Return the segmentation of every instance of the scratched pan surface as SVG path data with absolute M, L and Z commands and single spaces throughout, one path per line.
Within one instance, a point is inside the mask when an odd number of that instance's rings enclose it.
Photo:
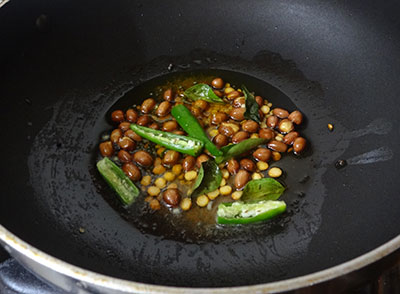
M 29 243 L 70 263 L 108 275 L 136 281 L 162 285 L 218 287 L 264 283 L 295 277 L 338 265 L 373 249 L 399 234 L 400 189 L 398 183 L 400 130 L 399 126 L 400 60 L 399 4 L 394 1 L 355 1 L 343 2 L 295 1 L 278 1 L 188 2 L 130 1 L 12 1 L 0 10 L 1 48 L 0 110 L 2 119 L 0 223 Z M 106 118 L 112 108 L 125 103 L 137 103 L 146 96 L 154 85 L 179 77 L 191 75 L 219 75 L 238 84 L 243 83 L 275 104 L 291 109 L 298 108 L 306 115 L 306 127 L 302 131 L 311 144 L 303 159 L 286 156 L 279 164 L 286 172 L 284 181 L 289 188 L 282 198 L 288 203 L 288 213 L 269 223 L 240 228 L 217 229 L 211 225 L 190 226 L 178 219 L 166 219 L 164 223 L 155 217 L 150 219 L 141 209 L 122 210 L 94 169 L 100 133 L 111 128 Z M 349 165 L 339 171 L 333 165 L 338 159 L 346 159 Z M 327 132 L 327 123 L 335 124 L 334 132 Z

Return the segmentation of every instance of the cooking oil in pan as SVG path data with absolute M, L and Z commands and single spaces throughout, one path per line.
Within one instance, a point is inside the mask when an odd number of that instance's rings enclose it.
M 225 196 L 218 197 L 203 208 L 198 207 L 193 198 L 191 210 L 183 211 L 179 208 L 170 208 L 162 204 L 160 210 L 152 211 L 144 199 L 146 195 L 142 193 L 136 202 L 128 208 L 124 208 L 117 200 L 117 196 L 111 190 L 106 188 L 102 189 L 102 195 L 126 220 L 143 232 L 161 236 L 165 238 L 192 243 L 211 242 L 218 242 L 238 235 L 249 234 L 249 237 L 255 234 L 274 234 L 280 232 L 290 220 L 290 216 L 298 210 L 299 204 L 306 195 L 307 188 L 311 182 L 307 179 L 312 178 L 313 163 L 311 157 L 311 148 L 308 148 L 305 153 L 300 156 L 285 154 L 279 162 L 270 162 L 270 166 L 278 166 L 285 172 L 279 179 L 287 188 L 281 199 L 286 201 L 289 210 L 283 215 L 267 222 L 243 226 L 220 226 L 216 224 L 216 212 L 219 202 L 227 201 Z M 106 117 L 111 125 L 110 114 L 116 109 L 125 110 L 133 106 L 140 105 L 143 100 L 152 97 L 157 100 L 161 100 L 164 92 L 167 88 L 186 89 L 197 83 L 209 83 L 217 76 L 237 87 L 243 84 L 251 91 L 267 99 L 275 106 L 291 110 L 297 109 L 289 97 L 274 87 L 263 81 L 241 73 L 223 70 L 199 70 L 188 72 L 170 73 L 150 80 L 125 93 L 110 109 Z M 136 148 L 145 149 L 154 155 L 156 151 L 141 143 Z M 142 169 L 142 175 L 150 173 L 148 170 Z M 306 118 L 300 130 L 308 123 Z M 185 191 L 185 187 L 180 186 L 180 190 Z

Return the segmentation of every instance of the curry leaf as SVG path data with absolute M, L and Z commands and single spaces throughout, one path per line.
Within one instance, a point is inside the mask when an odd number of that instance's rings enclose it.
M 253 120 L 259 123 L 260 123 L 259 105 L 258 104 L 255 99 L 253 94 L 249 92 L 247 88 L 243 85 L 242 86 L 243 91 L 245 98 L 245 105 L 246 111 L 245 109 L 244 117 L 247 119 Z
M 240 155 L 262 144 L 267 142 L 267 140 L 266 139 L 258 138 L 250 138 L 252 139 L 248 139 L 244 140 L 237 144 L 232 144 L 225 146 L 220 149 L 223 153 L 223 155 L 221 156 L 216 157 L 216 161 L 218 164 Z
M 267 200 L 277 200 L 281 195 L 285 189 L 279 182 L 272 178 L 263 178 L 256 180 L 252 180 L 247 183 L 243 191 L 241 199 L 246 202 L 252 201 Z
M 193 191 L 191 195 L 193 197 L 197 196 L 216 190 L 219 186 L 222 180 L 222 175 L 220 170 L 218 166 L 214 160 L 211 159 L 202 163 L 198 176 L 195 183 L 193 187 Z
M 200 100 L 198 99 L 204 100 L 210 102 L 217 102 L 221 103 L 224 101 L 214 93 L 212 88 L 209 85 L 200 83 L 191 87 L 184 92 L 185 96 L 192 100 Z

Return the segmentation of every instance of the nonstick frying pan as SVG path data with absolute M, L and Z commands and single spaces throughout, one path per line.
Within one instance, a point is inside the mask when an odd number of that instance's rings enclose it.
M 222 288 L 219 291 L 278 291 L 291 289 L 321 281 L 305 275 L 323 273 L 324 279 L 333 278 L 379 259 L 400 247 L 399 233 L 400 189 L 398 183 L 400 130 L 398 125 L 400 82 L 400 4 L 395 1 L 191 1 L 21 1 L 13 0 L 0 9 L 1 45 L 0 49 L 2 140 L 0 218 L 2 243 L 30 269 L 72 292 L 90 292 L 94 284 L 104 288 L 100 291 L 117 293 L 134 291 L 179 292 L 184 287 Z M 111 128 L 106 118 L 114 107 L 143 100 L 153 85 L 181 76 L 198 74 L 221 76 L 236 83 L 244 83 L 251 89 L 270 99 L 274 104 L 289 108 L 299 108 L 306 116 L 307 122 L 303 132 L 311 144 L 308 152 L 301 160 L 288 156 L 281 163 L 287 174 L 285 181 L 289 188 L 284 197 L 290 207 L 285 216 L 266 224 L 215 231 L 199 227 L 196 232 L 158 222 L 153 226 L 148 220 L 129 216 L 142 213 L 134 208 L 127 212 L 121 208 L 95 170 L 97 146 L 102 132 Z M 349 165 L 341 169 L 335 168 L 335 161 L 345 159 Z M 84 281 L 73 286 L 60 278 L 59 273 L 73 281 Z M 334 132 L 328 132 L 327 123 L 335 124 Z M 170 286 L 174 288 L 154 287 L 149 285 Z M 106 275 L 97 276 L 86 270 Z

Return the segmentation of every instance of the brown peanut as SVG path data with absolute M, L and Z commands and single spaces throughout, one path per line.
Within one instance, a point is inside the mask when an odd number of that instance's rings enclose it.
M 160 103 L 156 111 L 156 115 L 160 117 L 166 116 L 170 111 L 172 106 L 170 102 L 166 101 L 164 101 Z
M 269 149 L 265 148 L 258 148 L 253 152 L 253 156 L 256 160 L 261 161 L 267 162 L 271 157 L 272 152 Z
M 146 166 L 151 166 L 153 162 L 153 158 L 152 157 L 148 152 L 141 150 L 134 153 L 133 158 L 134 161 L 143 166 L 148 167 Z
M 175 164 L 179 161 L 180 156 L 179 152 L 173 150 L 169 150 L 165 152 L 163 159 L 163 164 L 166 165 L 171 166 Z
M 275 137 L 275 135 L 274 131 L 268 128 L 262 128 L 259 132 L 259 137 L 265 139 L 270 140 Z
M 111 142 L 115 144 L 117 144 L 122 136 L 122 131 L 119 129 L 114 129 L 111 133 L 110 138 Z
M 128 151 L 131 151 L 135 149 L 136 145 L 135 141 L 128 137 L 123 137 L 119 140 L 118 144 L 120 147 L 121 148 Z
M 138 115 L 136 111 L 132 109 L 128 109 L 126 112 L 126 118 L 128 122 L 135 123 L 137 121 L 138 117 Z
M 242 129 L 245 131 L 250 133 L 254 133 L 258 131 L 259 127 L 258 123 L 252 120 L 248 120 L 242 124 Z
M 298 125 L 302 123 L 303 120 L 303 116 L 301 112 L 297 110 L 296 110 L 289 114 L 288 119 L 292 121 L 294 123 Z
M 267 119 L 267 126 L 271 128 L 274 128 L 278 125 L 279 121 L 278 117 L 274 116 L 269 116 Z
M 219 89 L 223 88 L 224 84 L 224 81 L 220 78 L 216 77 L 218 78 L 213 79 L 211 83 L 211 84 L 214 88 Z
M 236 174 L 239 170 L 240 166 L 237 160 L 236 160 L 232 158 L 233 159 L 230 159 L 227 163 L 227 169 L 231 175 L 232 175 Z
M 279 118 L 284 119 L 282 118 L 287 118 L 289 116 L 289 112 L 287 110 L 280 108 L 276 108 L 274 109 L 273 109 L 272 113 Z
M 252 160 L 245 158 L 240 161 L 240 165 L 243 169 L 248 171 L 250 172 L 254 172 L 256 168 L 256 167 L 255 163 Z
M 211 122 L 212 124 L 217 125 L 227 120 L 228 118 L 227 114 L 226 114 L 222 112 L 217 112 L 212 115 Z
M 232 136 L 232 143 L 236 144 L 244 140 L 249 138 L 249 133 L 248 133 L 244 131 L 240 131 L 238 132 Z
M 234 179 L 234 184 L 236 189 L 239 190 L 243 188 L 246 185 L 250 178 L 250 174 L 246 171 L 241 169 L 242 170 L 239 170 Z
M 306 145 L 306 140 L 302 137 L 298 137 L 294 140 L 293 145 L 293 149 L 295 153 L 299 153 L 303 151 L 305 149 Z
M 192 170 L 194 167 L 196 163 L 196 161 L 195 157 L 189 155 L 185 157 L 182 163 L 183 170 L 186 172 Z
M 140 116 L 137 121 L 137 124 L 141 126 L 145 126 L 149 125 L 152 121 L 151 117 L 150 117 L 146 115 L 142 115 L 144 116 Z
M 165 92 L 164 90 L 163 99 L 170 102 L 173 101 L 173 93 L 172 89 L 167 89 Z
M 245 108 L 234 108 L 230 111 L 229 116 L 233 119 L 239 121 L 243 120 L 244 118 Z
M 219 134 L 215 136 L 213 140 L 216 145 L 216 146 L 221 147 L 222 147 L 228 144 L 229 142 L 229 140 L 227 136 L 220 134 Z
M 299 135 L 299 133 L 295 131 L 293 131 L 287 134 L 283 137 L 283 142 L 288 145 L 292 145 L 294 141 Z
M 127 163 L 123 164 L 122 169 L 127 176 L 133 181 L 137 181 L 140 180 L 141 176 L 141 173 L 138 167 L 134 164 L 130 162 L 131 163 Z
M 150 113 L 154 108 L 156 106 L 156 102 L 153 98 L 149 98 L 145 100 L 144 100 L 141 106 L 141 111 L 146 114 Z
M 162 130 L 166 132 L 170 132 L 175 131 L 178 127 L 178 125 L 176 121 L 172 120 L 171 121 L 167 121 L 163 123 Z
M 268 146 L 271 150 L 279 152 L 286 152 L 287 148 L 287 145 L 282 142 L 274 140 L 272 141 L 270 141 L 267 146 Z

